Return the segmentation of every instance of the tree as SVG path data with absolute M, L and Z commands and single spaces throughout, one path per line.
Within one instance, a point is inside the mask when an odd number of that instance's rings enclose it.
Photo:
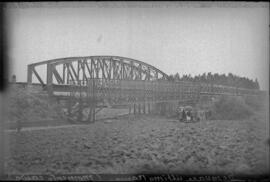
M 168 80 L 170 81 L 174 81 L 174 77 L 171 73 L 171 76 L 170 74 Z
M 179 73 L 177 73 L 174 75 L 174 79 L 177 81 L 181 80 L 180 79 Z
M 255 82 L 255 89 L 260 89 L 259 83 L 256 77 Z
M 253 89 L 259 89 L 259 84 L 257 79 L 254 81 L 251 79 L 245 77 L 241 77 L 233 74 L 232 73 L 228 73 L 228 75 L 224 74 L 220 74 L 216 73 L 212 74 L 211 72 L 206 73 L 208 74 L 204 73 L 202 75 L 198 75 L 193 77 L 189 74 L 185 74 L 181 77 L 180 78 L 178 73 L 174 75 L 174 79 L 176 79 L 177 81 L 178 77 L 180 81 L 186 81 L 199 82 L 215 84 L 223 85 L 228 86 L 244 88 Z

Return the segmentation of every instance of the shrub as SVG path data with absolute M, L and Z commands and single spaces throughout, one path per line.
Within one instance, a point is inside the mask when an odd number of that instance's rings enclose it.
M 19 120 L 24 121 L 29 121 L 47 119 L 51 119 L 58 118 L 59 116 L 60 110 L 57 104 L 49 103 L 48 98 L 42 98 L 33 94 L 29 93 L 26 88 L 25 88 L 13 87 L 15 88 L 10 88 L 8 96 L 8 120 L 11 121 L 15 121 Z
M 249 117 L 253 114 L 253 112 L 252 108 L 248 105 L 246 103 L 244 98 L 240 96 L 222 96 L 213 104 L 212 109 L 212 114 L 211 119 L 224 119 L 228 120 L 241 119 L 245 119 Z
M 257 111 L 263 109 L 261 108 L 265 107 L 266 103 L 268 100 L 267 98 L 262 98 L 258 96 L 248 96 L 246 97 L 245 98 L 245 103 L 253 109 Z

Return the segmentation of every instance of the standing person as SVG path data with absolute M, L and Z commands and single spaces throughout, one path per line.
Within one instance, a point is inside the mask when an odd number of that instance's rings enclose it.
M 12 75 L 11 81 L 12 83 L 16 83 L 16 75 Z
M 189 120 L 190 122 L 191 116 L 191 112 L 189 111 L 187 111 L 186 117 L 188 122 Z
M 211 110 L 209 110 L 209 115 L 208 113 L 209 116 L 209 120 L 211 118 L 212 114 Z
M 179 121 L 182 121 L 183 117 L 182 119 L 182 109 L 183 111 L 182 107 L 178 107 L 177 114 Z
M 186 119 L 186 114 L 184 108 L 182 111 L 182 121 L 185 121 Z
M 196 121 L 196 117 L 197 119 L 196 114 L 196 110 L 194 108 L 191 113 L 191 121 Z
M 201 110 L 199 110 L 199 114 L 198 112 L 199 118 L 201 120 L 205 120 L 205 112 Z
M 206 116 L 205 117 L 207 120 L 210 119 L 211 115 L 211 110 L 207 110 L 206 112 Z

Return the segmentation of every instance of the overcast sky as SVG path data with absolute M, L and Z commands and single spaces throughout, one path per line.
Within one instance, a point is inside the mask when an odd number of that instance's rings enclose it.
M 101 55 L 112 55 L 133 58 L 150 64 L 169 74 L 186 74 L 197 75 L 205 72 L 220 73 L 231 73 L 253 79 L 258 78 L 260 84 L 263 89 L 268 89 L 269 69 L 269 5 L 250 7 L 207 7 L 177 6 L 172 2 L 164 6 L 159 2 L 153 6 L 144 6 L 141 2 L 140 6 L 128 7 L 127 1 L 122 7 L 118 2 L 118 6 L 107 5 L 103 7 L 86 5 L 82 7 L 36 7 L 18 7 L 9 8 L 7 15 L 8 19 L 9 45 L 8 55 L 11 63 L 11 74 L 16 74 L 18 81 L 26 81 L 28 64 L 50 59 L 65 57 Z

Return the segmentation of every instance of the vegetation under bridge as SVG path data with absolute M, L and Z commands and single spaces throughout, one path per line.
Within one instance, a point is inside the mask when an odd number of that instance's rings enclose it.
M 99 109 L 97 108 L 110 107 L 120 105 L 133 106 L 133 112 L 151 112 L 151 105 L 158 103 L 176 102 L 181 103 L 197 103 L 201 95 L 206 95 L 210 96 L 217 95 L 258 95 L 258 90 L 224 86 L 220 85 L 178 81 L 172 81 L 168 75 L 159 69 L 144 62 L 128 58 L 116 56 L 92 56 L 88 57 L 75 57 L 55 59 L 36 63 L 28 65 L 28 72 L 27 81 L 29 85 L 35 81 L 42 85 L 51 98 L 67 102 L 69 115 L 76 104 L 77 106 L 77 114 L 80 121 L 84 108 L 90 108 L 88 120 L 95 121 L 95 114 Z M 35 74 L 35 80 L 32 79 Z

